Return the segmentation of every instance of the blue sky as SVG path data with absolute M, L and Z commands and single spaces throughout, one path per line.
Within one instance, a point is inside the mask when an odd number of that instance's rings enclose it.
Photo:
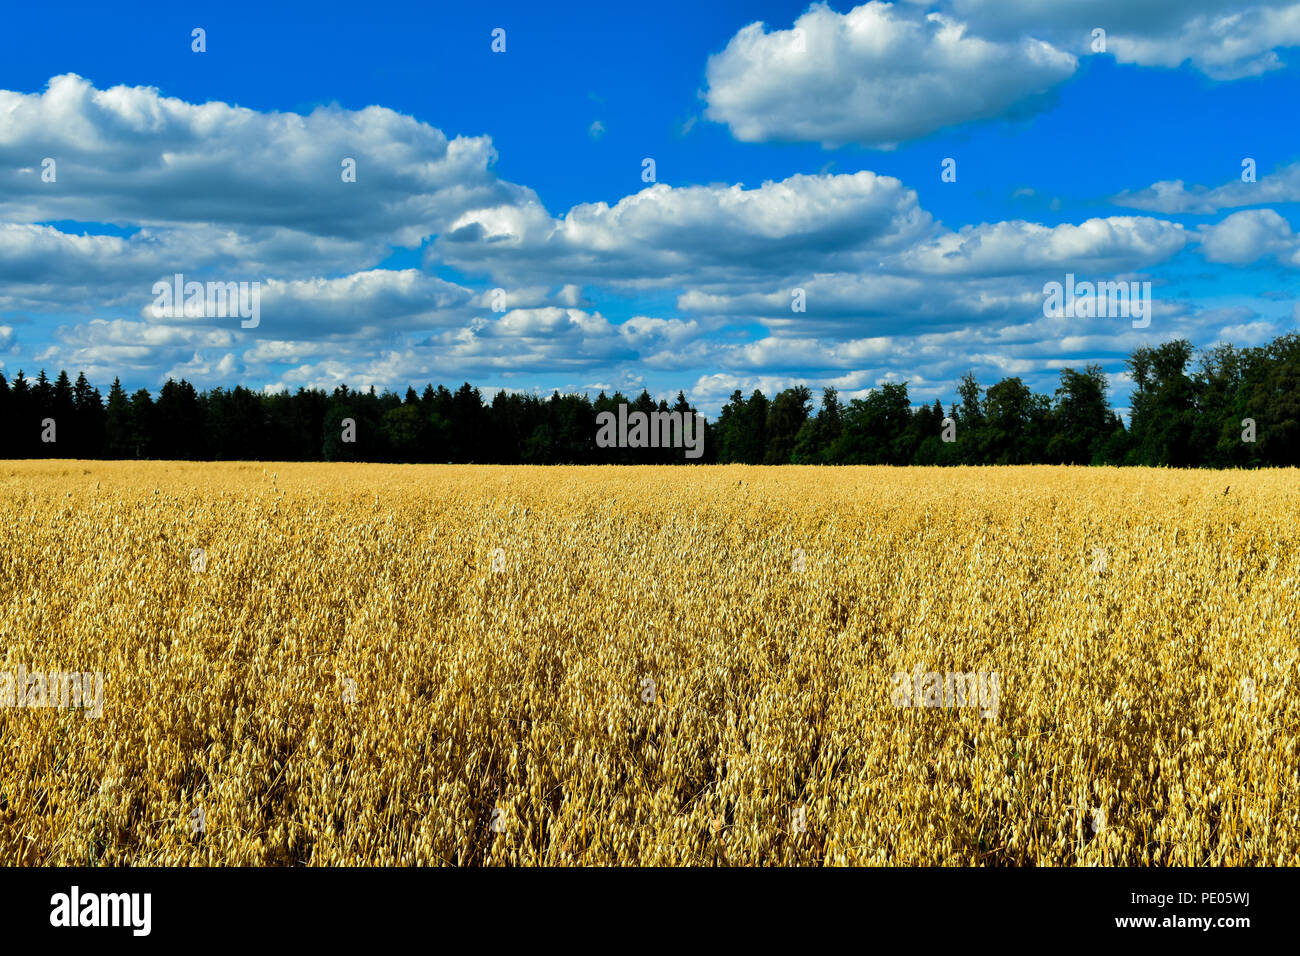
M 648 389 L 659 397 L 681 388 L 709 414 L 735 389 L 835 386 L 852 398 L 885 381 L 909 381 L 915 400 L 951 399 L 957 377 L 971 368 L 986 385 L 1009 374 L 1051 391 L 1060 367 L 1098 361 L 1110 371 L 1117 406 L 1127 401 L 1123 357 L 1138 345 L 1175 338 L 1254 345 L 1295 328 L 1300 154 L 1290 118 L 1300 94 L 1300 2 L 1053 0 L 901 2 L 855 6 L 775 3 L 494 5 L 466 10 L 431 4 L 197 4 L 180 13 L 164 5 L 129 18 L 84 5 L 8 9 L 0 54 L 0 371 L 86 370 L 94 382 L 157 388 L 170 374 L 201 385 L 392 387 L 469 380 L 488 389 Z M 1139 330 L 1125 318 L 1064 319 L 1044 316 L 1042 286 L 1072 273 L 1082 280 L 1152 282 L 1152 322 Z M 259 282 L 262 318 L 255 329 L 223 316 L 155 317 L 153 283 L 179 272 L 194 280 Z M 357 159 L 357 182 L 341 182 L 342 158 Z M 1255 160 L 1257 182 L 1242 183 L 1242 159 Z M 943 159 L 956 159 L 956 182 L 941 181 Z M 206 30 L 206 52 L 191 50 L 193 28 Z M 493 29 L 505 29 L 505 53 L 491 50 Z M 55 159 L 56 180 L 42 181 L 43 159 Z M 803 289 L 806 311 L 792 312 L 793 289 Z M 1106 52 L 1095 52 L 1094 28 L 1106 30 Z M 643 181 L 644 159 L 654 159 L 655 183 Z

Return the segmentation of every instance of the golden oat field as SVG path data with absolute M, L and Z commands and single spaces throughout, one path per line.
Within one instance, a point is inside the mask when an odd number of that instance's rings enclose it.
M 47 706 L 20 685 L 0 707 L 0 865 L 1295 865 L 1300 862 L 1300 639 L 1300 482 L 1293 471 L 1232 472 L 1062 468 L 521 467 L 37 461 L 0 463 L 0 671 L 103 673 L 102 716 L 76 706 Z M 898 705 L 894 674 L 996 674 L 997 707 Z

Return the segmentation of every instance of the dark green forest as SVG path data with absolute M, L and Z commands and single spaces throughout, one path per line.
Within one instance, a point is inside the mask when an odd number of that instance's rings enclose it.
M 939 401 L 913 407 L 906 382 L 884 384 L 864 398 L 843 402 L 834 388 L 825 389 L 818 405 L 808 387 L 794 386 L 774 395 L 734 393 L 707 430 L 703 458 L 688 460 L 675 448 L 598 448 L 596 415 L 624 403 L 639 411 L 695 411 L 682 391 L 671 406 L 643 391 L 639 396 L 497 393 L 490 403 L 468 382 L 453 391 L 441 385 L 397 393 L 337 389 L 263 393 L 239 386 L 198 391 L 187 381 L 167 380 L 155 398 L 146 388 L 128 394 L 116 380 L 106 398 L 81 375 L 0 378 L 0 458 L 61 458 L 521 463 L 681 463 L 960 465 L 964 464 L 1094 464 L 1205 467 L 1293 466 L 1300 462 L 1300 335 L 1289 333 L 1260 348 L 1223 345 L 1199 352 L 1185 339 L 1136 350 L 1125 363 L 1133 384 L 1128 427 L 1112 407 L 1102 367 L 1062 368 L 1053 394 L 1037 394 L 1015 376 L 984 387 L 969 372 L 956 385 L 956 400 L 945 410 Z M 352 441 L 344 441 L 345 419 L 352 419 Z

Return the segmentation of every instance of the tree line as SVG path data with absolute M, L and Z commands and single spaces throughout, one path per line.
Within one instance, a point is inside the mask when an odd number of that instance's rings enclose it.
M 441 384 L 407 392 L 304 389 L 266 393 L 239 386 L 198 391 L 189 382 L 168 379 L 156 396 L 142 388 L 129 395 L 116 379 L 105 400 L 84 376 L 27 379 L 20 370 L 10 382 L 0 373 L 0 458 L 63 458 L 528 463 L 934 464 L 1089 464 L 1228 467 L 1300 465 L 1300 335 L 1292 333 L 1255 348 L 1221 345 L 1198 353 L 1187 339 L 1137 349 L 1125 362 L 1132 384 L 1128 426 L 1110 404 L 1107 377 L 1099 365 L 1060 369 L 1060 384 L 1051 395 L 1035 393 L 1018 377 L 1008 377 L 984 389 L 970 372 L 957 384 L 957 399 L 946 411 L 939 401 L 913 408 L 905 382 L 887 384 L 845 404 L 833 387 L 824 390 L 817 409 L 807 386 L 792 386 L 769 398 L 757 389 L 747 399 L 738 389 L 707 428 L 703 458 L 687 460 L 678 448 L 597 448 L 597 415 L 626 403 L 632 411 L 695 413 L 681 390 L 672 404 L 641 395 L 529 394 L 498 392 L 489 403 L 468 381 L 453 392 Z

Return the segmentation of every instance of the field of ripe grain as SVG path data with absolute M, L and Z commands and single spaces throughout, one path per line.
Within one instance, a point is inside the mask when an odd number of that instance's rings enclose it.
M 1300 552 L 1300 483 L 1295 474 L 1051 468 L 951 469 L 688 467 L 576 468 L 0 461 L 0 864 L 678 864 L 1167 865 L 1300 864 Z M 897 674 L 996 674 L 995 707 L 899 705 Z M 103 673 L 102 711 L 41 705 L 39 687 L 17 685 L 20 671 Z

